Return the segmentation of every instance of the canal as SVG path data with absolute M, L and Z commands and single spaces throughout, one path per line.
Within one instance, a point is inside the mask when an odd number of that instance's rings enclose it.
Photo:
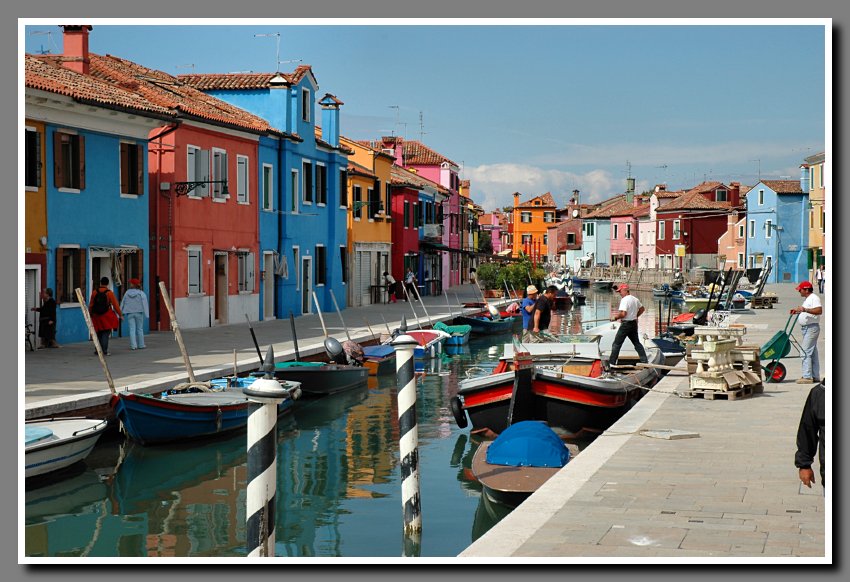
M 59 482 L 28 484 L 25 499 L 25 555 L 36 557 L 240 557 L 246 554 L 246 438 L 244 434 L 201 443 L 143 447 L 115 437 L 102 439 L 88 459 Z M 293 411 L 278 421 L 276 557 L 399 557 L 404 553 L 395 377 L 370 378 L 368 389 L 297 402 Z M 506 515 L 507 509 L 487 502 L 470 471 L 471 459 L 481 440 L 456 426 L 449 409 L 449 399 L 456 393 L 458 382 L 469 376 L 489 373 L 495 367 L 503 344 L 510 341 L 510 335 L 473 338 L 467 346 L 448 350 L 442 357 L 427 362 L 417 392 L 422 530 L 418 554 L 424 557 L 454 557 Z M 578 333 L 593 320 L 606 318 L 620 299 L 614 292 L 586 289 L 587 304 L 553 319 L 552 329 Z M 641 320 L 641 332 L 652 335 L 659 305 L 649 293 L 636 293 L 648 310 Z M 662 318 L 667 318 L 667 303 L 661 305 Z M 589 442 L 576 442 L 579 451 Z M 673 305 L 673 316 L 681 310 Z

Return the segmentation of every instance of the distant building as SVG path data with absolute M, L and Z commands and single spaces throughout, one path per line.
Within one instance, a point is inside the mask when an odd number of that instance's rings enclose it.
M 804 189 L 800 181 L 792 180 L 762 180 L 747 193 L 747 268 L 763 268 L 769 260 L 773 267 L 767 280 L 771 283 L 800 281 L 809 279 L 808 251 L 809 229 L 808 221 L 809 211 L 808 189 Z
M 547 192 L 526 202 L 520 203 L 520 192 L 514 192 L 513 223 L 514 227 L 513 238 L 515 243 L 512 250 L 512 256 L 517 257 L 523 252 L 535 262 L 542 262 L 548 253 L 548 228 L 555 224 L 557 207 L 551 193 Z
M 803 191 L 808 192 L 809 202 L 808 265 L 811 272 L 810 279 L 814 279 L 814 269 L 825 264 L 825 243 L 826 191 L 824 176 L 825 153 L 822 152 L 806 158 L 805 163 L 801 165 L 801 180 Z

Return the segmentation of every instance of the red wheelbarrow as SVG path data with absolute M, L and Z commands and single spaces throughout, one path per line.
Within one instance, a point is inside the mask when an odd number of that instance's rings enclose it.
M 760 360 L 772 360 L 764 366 L 765 376 L 765 382 L 773 382 L 778 383 L 784 380 L 787 372 L 786 368 L 779 360 L 789 355 L 792 345 L 797 352 L 797 356 L 790 356 L 797 358 L 802 357 L 802 347 L 798 341 L 790 334 L 796 324 L 799 314 L 793 314 L 789 316 L 784 329 L 776 333 L 761 349 L 759 356 Z

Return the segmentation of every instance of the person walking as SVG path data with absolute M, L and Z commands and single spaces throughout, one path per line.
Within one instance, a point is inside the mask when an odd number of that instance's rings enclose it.
M 123 317 L 119 304 L 114 294 L 109 288 L 109 278 L 104 276 L 100 280 L 100 285 L 92 292 L 88 306 L 99 344 L 104 355 L 109 355 L 108 348 L 109 339 L 113 331 L 118 328 Z
M 522 341 L 524 342 L 530 340 L 532 318 L 534 311 L 534 307 L 538 297 L 538 289 L 533 284 L 526 287 L 526 296 L 522 301 L 520 305 L 520 309 L 522 317 Z
M 801 384 L 816 383 L 820 380 L 819 358 L 817 343 L 820 333 L 819 317 L 822 313 L 822 305 L 818 296 L 814 293 L 812 284 L 808 281 L 803 281 L 795 288 L 804 300 L 802 305 L 791 309 L 790 313 L 799 315 L 798 322 L 801 326 L 802 334 L 802 340 L 801 345 L 803 353 L 802 370 L 802 377 L 796 381 Z
M 615 288 L 621 297 L 617 312 L 610 321 L 622 321 L 613 342 L 609 359 L 609 366 L 616 366 L 620 350 L 626 338 L 631 341 L 639 357 L 640 362 L 647 363 L 648 359 L 644 348 L 640 341 L 638 333 L 638 324 L 637 319 L 644 313 L 645 309 L 637 297 L 631 295 L 628 284 L 620 284 Z
M 810 391 L 805 403 L 801 416 L 796 440 L 797 448 L 795 455 L 795 465 L 798 469 L 800 481 L 807 487 L 811 488 L 811 484 L 815 482 L 814 473 L 812 469 L 815 454 L 817 450 L 820 468 L 821 484 L 825 487 L 825 406 L 825 384 L 821 382 L 814 386 Z
M 405 278 L 405 285 L 407 292 L 408 297 L 412 300 L 416 298 L 417 294 L 416 287 L 416 277 L 411 267 L 408 267 Z
M 535 304 L 531 325 L 531 341 L 538 342 L 546 341 L 538 336 L 541 330 L 548 331 L 551 320 L 551 313 L 557 289 L 554 285 L 550 285 L 544 292 L 542 296 L 538 298 Z
M 53 296 L 53 290 L 50 288 L 45 288 L 41 293 L 42 304 L 41 307 L 33 307 L 31 310 L 39 313 L 39 335 L 41 348 L 57 348 L 61 346 L 55 341 L 56 331 L 56 302 Z
M 815 273 L 815 277 L 818 287 L 818 292 L 822 294 L 824 289 L 825 279 L 824 266 L 818 266 L 818 267 Z
M 123 313 L 128 324 L 131 350 L 141 349 L 145 349 L 144 334 L 144 320 L 149 317 L 149 306 L 147 297 L 144 291 L 140 289 L 141 284 L 139 279 L 135 278 L 129 279 L 130 288 L 123 295 L 120 305 L 121 312 Z
M 383 276 L 385 280 L 388 297 L 388 303 L 393 303 L 397 302 L 396 294 L 397 286 L 397 282 L 387 271 L 383 271 Z

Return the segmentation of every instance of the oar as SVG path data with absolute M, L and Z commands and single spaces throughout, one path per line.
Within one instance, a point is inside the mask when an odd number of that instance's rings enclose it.
M 454 317 L 451 306 L 449 300 L 448 295 L 446 291 L 444 291 L 444 294 L 449 312 L 450 318 L 454 319 Z
M 177 342 L 182 354 L 185 366 L 186 367 L 190 383 L 195 383 L 195 378 L 188 355 L 185 348 L 175 314 L 174 313 L 170 297 L 166 288 L 164 281 L 159 281 L 159 288 L 169 315 L 171 326 Z
M 313 299 L 316 306 L 321 325 L 325 336 L 327 338 L 329 337 L 323 318 L 321 308 L 315 291 L 313 291 L 312 294 Z
M 289 316 L 294 347 L 295 355 L 295 360 L 300 362 L 300 353 L 298 347 L 296 329 L 295 323 L 294 316 L 292 311 L 289 311 Z
M 348 340 L 351 340 L 347 327 L 344 321 L 338 304 L 332 289 L 331 288 L 330 294 L 336 310 L 340 319 L 345 333 Z
M 107 366 L 97 334 L 94 328 L 88 308 L 81 291 L 80 288 L 76 288 L 75 291 L 83 315 L 87 326 L 93 338 L 93 342 L 106 376 L 108 385 L 112 393 L 116 395 L 116 391 L 113 379 Z
M 249 330 L 258 355 L 261 367 L 263 364 L 263 356 L 260 348 L 254 331 L 250 320 L 247 314 L 245 314 L 246 321 L 248 322 Z

